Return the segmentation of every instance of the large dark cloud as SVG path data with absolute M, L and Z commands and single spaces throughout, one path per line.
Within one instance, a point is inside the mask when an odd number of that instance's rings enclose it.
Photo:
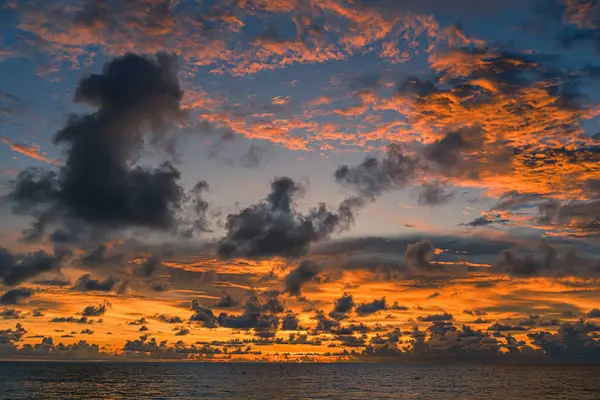
M 405 150 L 399 145 L 389 145 L 387 151 L 386 156 L 381 160 L 374 157 L 368 157 L 360 165 L 353 167 L 345 165 L 338 168 L 335 172 L 335 178 L 339 183 L 353 188 L 360 194 L 365 197 L 378 196 L 387 191 L 394 189 L 400 189 L 411 183 L 419 167 L 418 159 L 405 154 Z
M 355 305 L 354 299 L 352 295 L 345 292 L 340 298 L 335 300 L 334 307 L 332 311 L 329 315 L 333 318 L 337 320 L 341 320 L 346 318 L 348 313 L 351 312 Z
M 598 328 L 596 325 L 582 321 L 578 321 L 574 323 L 563 323 L 555 333 L 544 331 L 527 334 L 533 345 L 538 346 L 549 361 L 568 362 L 576 363 L 579 362 L 592 362 L 596 363 L 600 362 L 600 342 L 597 335 Z
M 560 253 L 551 244 L 543 240 L 537 249 L 529 250 L 512 250 L 508 249 L 501 252 L 499 259 L 493 267 L 494 271 L 511 275 L 516 277 L 547 276 L 574 276 L 591 277 L 600 273 L 600 260 L 583 257 L 578 255 L 573 249 Z
M 327 239 L 333 234 L 348 229 L 354 222 L 355 213 L 364 205 L 364 201 L 355 197 L 348 198 L 339 205 L 336 211 L 330 211 L 325 204 L 321 204 L 304 214 L 295 210 L 294 198 L 304 189 L 291 179 L 286 177 L 282 177 L 274 180 L 271 185 L 271 191 L 265 200 L 258 204 L 249 207 L 236 214 L 228 215 L 226 225 L 227 234 L 219 243 L 218 252 L 219 256 L 226 258 L 234 256 L 256 257 L 279 256 L 297 257 L 306 253 L 310 245 Z
M 281 330 L 288 331 L 300 330 L 304 329 L 300 326 L 300 321 L 296 315 L 292 313 L 288 313 L 283 317 L 281 326 Z
M 22 324 L 16 324 L 15 329 L 10 328 L 6 329 L 0 330 L 0 345 L 12 344 L 20 341 L 24 337 L 27 332 Z
M 37 276 L 43 273 L 59 270 L 72 253 L 64 248 L 56 248 L 54 255 L 49 254 L 42 250 L 27 254 L 13 254 L 5 249 L 0 249 L 0 277 L 5 285 L 10 286 L 14 286 Z
M 264 292 L 259 296 L 251 296 L 246 299 L 244 304 L 242 313 L 238 315 L 226 313 L 220 313 L 216 320 L 219 326 L 232 329 L 254 329 L 257 335 L 264 338 L 273 337 L 274 333 L 278 328 L 280 323 L 278 315 L 284 312 L 285 308 L 283 303 L 280 298 L 280 292 L 276 291 Z M 288 328 L 294 323 L 288 321 Z
M 285 291 L 293 295 L 300 295 L 303 285 L 315 279 L 323 268 L 317 264 L 308 260 L 304 260 L 284 278 Z
M 157 168 L 148 169 L 135 165 L 139 152 L 145 144 L 172 151 L 175 139 L 169 135 L 170 127 L 185 114 L 180 107 L 183 92 L 178 81 L 176 56 L 161 53 L 151 57 L 129 54 L 115 59 L 105 64 L 101 74 L 93 74 L 81 79 L 76 90 L 75 100 L 96 108 L 95 112 L 85 115 L 72 115 L 54 138 L 55 143 L 66 147 L 66 162 L 59 172 L 30 169 L 20 172 L 8 197 L 15 212 L 33 215 L 36 219 L 26 235 L 29 239 L 40 239 L 49 228 L 55 229 L 50 238 L 64 242 L 79 240 L 83 234 L 96 235 L 103 231 L 130 228 L 145 228 L 172 231 L 179 229 L 183 212 L 193 213 L 205 211 L 204 202 L 198 197 L 206 185 L 201 185 L 190 192 L 185 192 L 178 182 L 181 173 L 168 161 Z M 201 216 L 195 215 L 189 221 L 186 230 L 202 226 Z
M 115 277 L 109 277 L 102 281 L 92 278 L 91 274 L 85 274 L 79 278 L 75 284 L 72 289 L 83 292 L 92 291 L 97 291 L 108 292 L 112 291 L 116 287 L 119 282 Z
M 595 198 L 591 201 L 573 201 L 562 203 L 552 200 L 544 202 L 539 204 L 539 210 L 537 222 L 544 225 L 548 225 L 563 229 L 574 229 L 588 236 L 600 237 L 600 192 L 593 194 Z M 598 160 L 600 163 L 600 151 L 598 154 Z
M 24 300 L 26 300 L 32 297 L 34 293 L 33 289 L 27 288 L 15 288 L 4 293 L 0 298 L 0 304 L 5 305 L 14 305 Z
M 431 262 L 434 252 L 434 247 L 432 243 L 426 239 L 421 240 L 421 241 L 407 245 L 404 260 L 407 266 L 414 268 L 418 270 L 424 270 L 433 268 Z
M 197 300 L 193 300 L 190 307 L 195 313 L 190 317 L 190 321 L 201 322 L 205 327 L 210 328 L 214 328 L 217 326 L 217 322 L 216 317 L 211 309 L 204 306 Z

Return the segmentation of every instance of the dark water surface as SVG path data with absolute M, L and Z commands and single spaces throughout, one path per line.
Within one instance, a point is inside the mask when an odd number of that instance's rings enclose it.
M 79 398 L 102 399 L 198 399 L 447 399 L 600 399 L 600 366 L 454 366 L 383 364 L 262 364 L 240 363 L 227 364 L 194 363 L 12 363 L 0 363 L 0 399 L 62 399 Z

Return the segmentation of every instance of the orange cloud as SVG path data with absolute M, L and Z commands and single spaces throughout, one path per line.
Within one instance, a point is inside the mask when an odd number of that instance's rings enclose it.
M 34 159 L 53 165 L 61 165 L 60 161 L 48 158 L 45 153 L 41 152 L 39 145 L 34 144 L 30 147 L 23 145 L 16 144 L 4 137 L 0 137 L 0 141 L 9 147 L 14 151 L 21 154 Z

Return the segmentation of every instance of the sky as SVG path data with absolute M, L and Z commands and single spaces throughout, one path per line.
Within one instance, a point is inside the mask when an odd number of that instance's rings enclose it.
M 0 8 L 0 359 L 283 361 L 432 360 L 503 362 L 599 362 L 600 356 L 600 4 L 594 0 L 507 0 L 500 2 L 461 0 L 2 0 Z

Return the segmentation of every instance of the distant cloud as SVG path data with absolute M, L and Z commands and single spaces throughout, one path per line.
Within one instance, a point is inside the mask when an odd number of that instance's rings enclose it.
M 26 288 L 17 288 L 8 291 L 3 294 L 0 298 L 0 304 L 5 305 L 14 305 L 19 303 L 22 301 L 27 300 L 33 296 L 34 292 L 32 289 Z

